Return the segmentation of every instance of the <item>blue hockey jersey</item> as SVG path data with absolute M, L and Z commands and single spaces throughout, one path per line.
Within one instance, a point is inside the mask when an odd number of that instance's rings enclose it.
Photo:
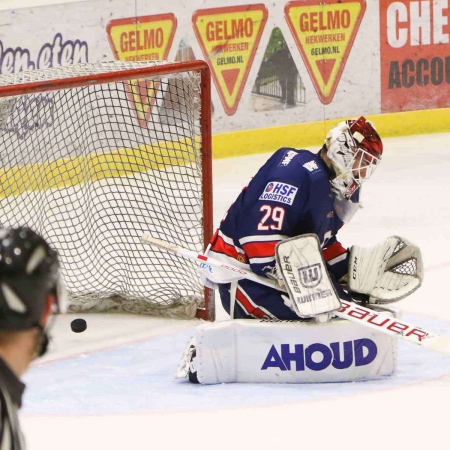
M 334 193 L 331 189 L 330 180 L 334 175 L 319 155 L 309 151 L 290 148 L 281 148 L 272 155 L 242 191 L 222 220 L 211 241 L 207 251 L 209 256 L 237 265 L 263 276 L 270 276 L 275 266 L 275 246 L 281 240 L 307 233 L 315 233 L 322 244 L 323 252 L 331 273 L 338 279 L 345 275 L 347 268 L 347 253 L 335 237 L 338 231 L 343 225 L 334 208 Z M 253 287 L 261 295 L 261 289 L 269 289 L 246 280 L 246 298 L 256 308 L 257 302 L 252 294 Z M 261 317 L 271 314 L 253 312 L 249 315 Z M 221 289 L 221 298 L 225 290 Z

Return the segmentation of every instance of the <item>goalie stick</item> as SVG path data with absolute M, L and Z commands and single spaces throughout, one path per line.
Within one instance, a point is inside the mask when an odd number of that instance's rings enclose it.
M 398 337 L 404 340 L 446 355 L 450 356 L 450 336 L 433 334 L 421 328 L 395 318 L 389 317 L 371 309 L 341 299 L 342 308 L 334 313 L 338 317 L 366 326 L 389 335 Z M 158 239 L 152 237 L 144 233 L 141 239 L 142 244 L 154 246 L 174 254 L 188 259 L 195 260 L 204 265 L 227 270 L 235 274 L 237 278 L 250 280 L 287 293 L 287 291 L 280 287 L 278 283 L 271 279 L 262 277 L 254 273 L 239 267 L 224 263 L 218 260 L 178 246 L 174 244 Z

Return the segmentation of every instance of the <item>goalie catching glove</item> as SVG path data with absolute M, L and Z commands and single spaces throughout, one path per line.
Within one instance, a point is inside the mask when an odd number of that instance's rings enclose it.
M 364 248 L 356 245 L 351 247 L 349 259 L 348 282 L 349 291 L 369 295 L 369 303 L 385 304 L 397 301 L 411 294 L 421 286 L 423 279 L 423 264 L 420 249 L 415 245 L 400 236 L 391 236 L 383 242 L 372 248 Z

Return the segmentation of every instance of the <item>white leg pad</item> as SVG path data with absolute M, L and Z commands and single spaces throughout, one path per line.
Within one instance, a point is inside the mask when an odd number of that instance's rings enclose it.
M 240 382 L 263 383 L 305 383 L 346 382 L 376 379 L 391 375 L 395 372 L 397 357 L 397 339 L 351 322 L 337 319 L 324 324 L 318 324 L 314 322 L 261 322 L 254 320 L 239 319 L 200 325 L 196 330 L 195 337 L 197 358 L 196 363 L 198 381 L 203 384 L 210 384 Z M 391 311 L 385 309 L 385 314 L 394 315 Z

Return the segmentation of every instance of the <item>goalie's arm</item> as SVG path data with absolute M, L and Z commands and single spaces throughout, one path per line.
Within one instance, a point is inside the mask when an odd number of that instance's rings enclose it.
M 340 280 L 347 275 L 348 270 L 349 258 L 349 253 L 347 249 L 343 247 L 341 243 L 337 240 L 335 236 L 329 240 L 323 248 L 322 247 L 323 256 L 327 264 L 329 272 L 338 280 Z

